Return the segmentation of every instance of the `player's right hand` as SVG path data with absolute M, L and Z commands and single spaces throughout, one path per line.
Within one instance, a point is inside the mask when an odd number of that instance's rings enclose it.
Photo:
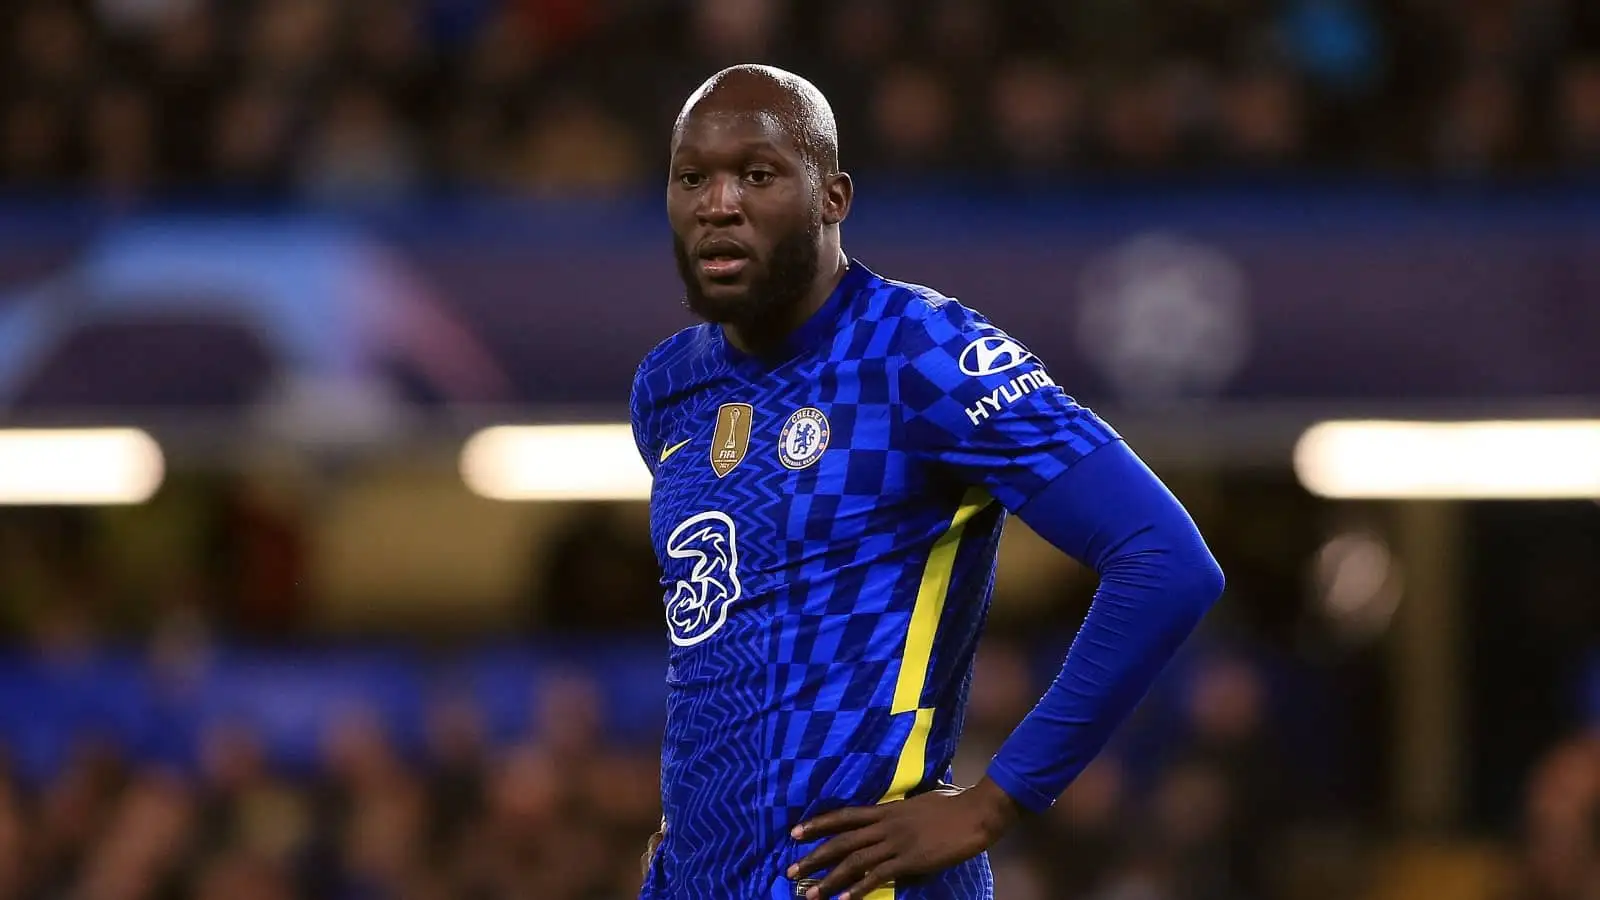
M 847 807 L 827 812 L 795 827 L 790 836 L 799 841 L 829 838 L 786 872 L 789 878 L 798 879 L 829 870 L 820 883 L 807 889 L 806 900 L 864 900 L 875 890 L 901 877 L 924 875 L 949 868 L 990 848 L 1021 815 L 1021 807 L 987 777 L 968 790 L 944 783 L 934 790 L 906 799 L 865 807 Z
M 659 828 L 647 841 L 647 849 L 641 857 L 641 877 L 648 877 L 649 869 L 655 853 L 664 837 L 666 825 L 665 819 L 663 819 Z

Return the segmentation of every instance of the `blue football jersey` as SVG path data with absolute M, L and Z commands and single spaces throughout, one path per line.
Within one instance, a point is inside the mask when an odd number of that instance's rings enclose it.
M 1005 517 L 1092 450 L 1118 438 L 1108 426 L 1066 394 L 1027 349 L 974 311 L 929 289 L 881 278 L 854 260 L 828 302 L 775 353 L 758 359 L 741 353 L 711 324 L 687 328 L 655 347 L 638 369 L 632 392 L 632 422 L 638 449 L 654 476 L 650 512 L 653 544 L 662 568 L 670 656 L 661 784 L 666 832 L 643 887 L 644 898 L 794 898 L 785 870 L 812 848 L 788 837 L 793 825 L 829 809 L 904 799 L 947 779 L 961 729 L 974 652 L 990 601 L 998 542 Z M 988 860 L 980 857 L 947 872 L 879 890 L 872 899 L 990 898 Z

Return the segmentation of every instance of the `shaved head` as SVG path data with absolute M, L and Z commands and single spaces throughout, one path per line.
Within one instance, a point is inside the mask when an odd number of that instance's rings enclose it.
M 834 114 L 825 96 L 809 81 L 788 71 L 765 65 L 739 65 L 724 69 L 705 81 L 687 100 L 676 121 L 673 133 L 674 145 L 679 140 L 688 121 L 697 116 L 716 114 L 768 117 L 816 169 L 818 175 L 832 174 L 838 170 L 838 137 Z

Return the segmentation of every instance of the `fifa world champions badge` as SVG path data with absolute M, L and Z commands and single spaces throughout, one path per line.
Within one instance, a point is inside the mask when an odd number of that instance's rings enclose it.
M 743 461 L 748 450 L 753 407 L 746 403 L 725 403 L 718 409 L 718 417 L 710 450 L 710 459 L 713 470 L 719 478 L 726 476 Z
M 779 457 L 784 466 L 790 469 L 803 469 L 815 463 L 827 448 L 830 435 L 829 423 L 823 412 L 815 408 L 808 407 L 796 411 L 788 419 L 779 436 Z

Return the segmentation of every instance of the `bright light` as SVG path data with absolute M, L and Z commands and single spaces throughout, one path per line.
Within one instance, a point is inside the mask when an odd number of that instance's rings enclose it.
M 1356 532 L 1337 535 L 1328 540 L 1316 555 L 1314 568 L 1322 609 L 1333 632 L 1346 641 L 1363 642 L 1377 638 L 1389 627 L 1403 594 L 1403 576 L 1390 548 L 1378 536 Z
M 144 431 L 128 428 L 0 431 L 0 505 L 113 505 L 142 503 L 152 496 L 164 478 L 164 459 L 159 445 Z
M 602 425 L 498 426 L 480 432 L 467 441 L 461 456 L 461 473 L 469 488 L 479 495 L 498 500 L 640 500 L 649 498 L 652 479 L 637 450 L 629 424 L 606 424 Z
M 1324 497 L 1348 499 L 1543 499 L 1600 498 L 1600 421 L 1572 420 L 1460 422 L 1345 421 L 1320 423 L 1303 434 L 1294 451 L 1294 469 L 1307 490 Z

